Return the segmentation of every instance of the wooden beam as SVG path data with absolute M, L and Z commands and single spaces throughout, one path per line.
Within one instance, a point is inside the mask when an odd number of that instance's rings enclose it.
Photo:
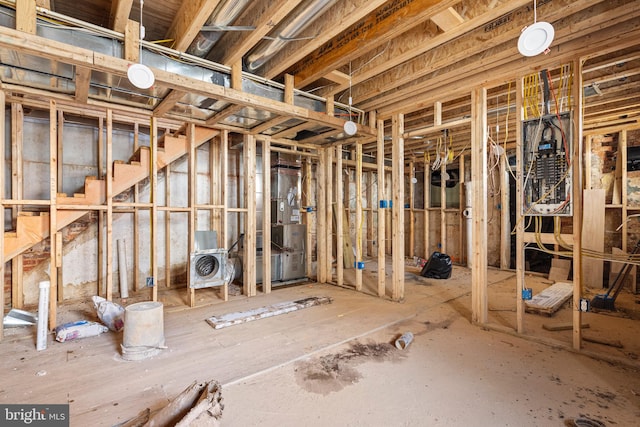
M 329 260 L 330 253 L 327 253 L 327 244 L 328 224 L 326 224 L 326 215 L 324 214 L 329 207 L 326 201 L 326 183 L 327 185 L 326 173 L 327 149 L 320 149 L 320 156 L 319 163 L 316 169 L 316 194 L 317 206 L 316 210 L 317 214 L 316 226 L 317 264 L 317 281 L 320 283 L 327 283 L 326 264 Z
M 488 238 L 487 229 L 487 117 L 487 88 L 477 88 L 472 91 L 471 117 L 473 122 L 471 140 L 472 147 L 471 154 L 473 193 L 472 207 L 473 217 L 473 229 L 472 244 L 473 250 L 472 273 L 472 322 L 483 324 L 488 322 L 487 271 L 487 242 Z
M 263 210 L 262 215 L 263 219 L 262 228 L 262 238 L 263 242 L 262 249 L 263 260 L 262 271 L 262 291 L 266 294 L 270 293 L 272 288 L 271 281 L 272 272 L 271 265 L 271 242 L 272 238 L 271 233 L 271 160 L 271 145 L 269 137 L 262 140 L 262 173 L 263 183 L 262 202 Z M 308 215 L 303 215 L 304 222 L 307 226 L 307 231 L 306 235 L 310 236 Z M 306 254 L 306 258 L 310 258 L 310 252 L 309 245 L 305 244 Z M 308 193 L 303 195 L 306 200 Z M 307 200 L 302 201 L 307 203 Z
M 296 60 L 286 63 L 286 69 L 294 65 L 290 72 L 296 76 L 296 87 L 304 87 L 362 55 L 363 51 L 370 51 L 389 42 L 410 28 L 418 25 L 426 20 L 436 12 L 444 10 L 458 1 L 414 0 L 410 2 L 397 2 L 390 4 L 384 1 L 358 0 L 335 6 L 325 14 L 330 17 L 324 21 L 322 26 L 316 25 L 314 30 L 308 30 L 308 34 L 320 34 L 311 43 L 307 43 L 303 51 L 298 53 L 286 48 L 286 54 L 278 55 L 266 75 L 276 75 L 281 67 L 278 62 L 286 61 L 289 56 Z
M 105 243 L 106 247 L 106 300 L 111 301 L 113 297 L 113 119 L 112 110 L 107 110 L 106 127 L 106 162 L 105 189 L 107 209 L 106 214 L 106 239 Z
M 150 123 L 150 173 L 149 177 L 150 183 L 150 201 L 151 205 L 150 214 L 150 240 L 149 244 L 150 262 L 150 276 L 153 283 L 151 290 L 151 297 L 152 301 L 158 301 L 158 254 L 155 248 L 158 248 L 158 233 L 157 229 L 158 215 L 157 193 L 158 181 L 158 123 L 157 118 L 151 116 Z
M 165 286 L 170 289 L 171 285 L 171 210 L 165 210 L 164 213 L 165 218 L 164 224 L 165 228 L 164 232 L 165 242 L 164 241 L 165 249 Z M 171 193 L 170 189 L 171 171 L 171 165 L 169 164 L 164 168 L 165 176 L 165 205 L 169 208 L 171 205 Z
M 58 289 L 57 282 L 56 251 L 55 247 L 56 243 L 57 227 L 57 170 L 58 163 L 57 154 L 57 108 L 55 100 L 50 100 L 49 105 L 49 143 L 50 165 L 49 164 L 50 179 L 49 198 L 50 196 L 49 229 L 53 231 L 50 234 L 50 264 L 49 275 L 50 285 L 49 316 L 48 323 L 51 330 L 57 325 L 57 306 L 58 300 L 57 295 Z
M 191 253 L 195 250 L 195 237 L 197 214 L 196 202 L 197 188 L 197 162 L 195 144 L 195 139 L 194 124 L 187 125 L 188 161 L 188 201 L 190 209 L 188 223 L 188 256 L 187 293 L 187 299 L 190 307 L 195 307 L 195 288 L 192 288 L 190 271 L 192 267 Z
M 31 34 L 36 34 L 36 0 L 22 0 L 16 2 L 16 28 L 17 30 Z
M 327 207 L 323 213 L 319 213 L 325 216 L 325 222 L 327 229 L 326 250 L 329 261 L 333 259 L 333 219 L 333 190 L 334 186 L 333 173 L 333 168 L 335 149 L 332 147 L 326 149 L 326 160 L 324 164 L 326 181 L 325 189 L 326 205 Z M 332 262 L 328 261 L 325 265 L 326 271 L 326 276 L 328 281 L 333 281 Z M 340 248 L 336 248 L 337 251 Z
M 439 250 L 444 253 L 447 253 L 447 233 L 446 210 L 446 204 L 447 200 L 446 193 L 446 181 L 445 177 L 446 171 L 446 164 L 443 163 L 440 168 L 440 213 L 440 246 Z M 446 140 L 445 143 L 446 146 Z
M 506 153 L 500 157 L 500 167 L 499 171 L 500 177 L 500 225 L 500 268 L 506 270 L 510 268 L 511 252 L 511 231 L 510 212 L 509 171 L 510 166 L 508 164 Z
M 362 181 L 363 177 L 362 158 L 362 144 L 356 144 L 356 159 L 355 182 L 356 186 L 355 191 L 356 195 L 355 199 L 356 203 L 355 221 L 356 233 L 356 263 L 364 263 L 363 252 L 363 246 L 362 237 L 363 239 L 362 226 L 363 213 L 362 204 Z M 363 270 L 358 266 L 356 269 L 356 282 L 355 286 L 357 291 L 362 291 L 362 274 Z
M 23 153 L 24 119 L 24 113 L 22 105 L 17 103 L 11 103 L 11 198 L 15 200 L 23 200 L 23 180 L 24 176 L 23 167 Z M 23 256 L 19 255 L 12 259 L 11 268 L 11 286 L 12 307 L 20 309 L 24 308 L 23 271 Z M 18 219 L 22 207 L 18 206 L 12 206 L 12 223 Z
M 2 220 L 2 224 L 5 224 L 5 207 L 2 201 L 5 196 L 5 163 L 3 160 L 0 164 L 0 219 Z M 5 276 L 5 269 L 6 263 L 0 261 L 0 277 L 2 281 L 2 290 L 0 293 L 0 308 L 2 308 L 2 314 L 4 319 L 5 294 L 4 292 Z M 6 132 L 6 120 L 0 120 L 0 153 L 5 153 L 6 139 L 5 130 Z M 4 118 L 6 113 L 6 99 L 4 91 L 0 84 L 0 117 Z M 0 238 L 0 253 L 4 254 L 4 226 Z M 4 335 L 4 324 L 0 329 L 0 342 L 2 342 Z
M 113 0 L 111 3 L 111 7 L 109 19 L 109 24 L 112 29 L 117 32 L 124 33 L 127 22 L 131 13 L 132 8 L 133 0 Z
M 374 221 L 374 214 L 375 210 L 374 208 L 376 197 L 374 197 L 374 192 L 375 174 L 371 169 L 366 173 L 367 181 L 367 185 L 365 191 L 365 197 L 368 208 L 366 212 L 366 256 L 372 258 L 374 255 L 375 240 Z
M 141 288 L 139 275 L 140 265 L 140 252 L 139 248 L 140 244 L 140 240 L 138 231 L 139 229 L 139 218 L 140 216 L 139 209 L 134 209 L 133 220 L 133 263 L 134 289 L 137 293 Z M 139 123 L 134 123 L 134 129 L 133 152 L 136 153 L 139 148 Z M 139 203 L 139 187 L 137 183 L 133 187 L 133 195 L 134 203 Z
M 220 181 L 221 185 L 220 190 L 220 202 L 223 204 L 222 213 L 221 242 L 228 242 L 229 237 L 228 222 L 228 197 L 227 193 L 229 188 L 229 131 L 222 130 L 220 138 L 220 156 L 221 174 Z
M 386 208 L 382 206 L 387 204 L 387 200 L 385 196 L 385 176 L 384 151 L 384 120 L 378 120 L 376 128 L 377 132 L 377 196 L 378 200 L 377 207 L 377 250 L 378 272 L 377 292 L 379 297 L 384 297 L 386 293 L 386 236 L 385 232 L 386 226 L 386 217 L 385 219 Z
M 412 182 L 415 178 L 415 162 L 413 156 L 408 163 L 409 189 L 409 210 L 408 208 L 409 219 L 408 223 L 409 229 L 409 235 L 407 240 L 408 246 L 406 255 L 410 258 L 414 258 L 415 254 L 415 199 L 415 184 Z
M 75 98 L 77 102 L 82 103 L 86 103 L 88 99 L 91 77 L 91 69 L 81 66 L 77 66 L 75 69 Z
M 185 93 L 184 91 L 176 90 L 172 90 L 158 104 L 153 111 L 153 115 L 157 117 L 162 117 L 168 112 L 184 97 Z
M 448 7 L 448 8 L 438 13 L 433 15 L 430 19 L 441 29 L 446 32 L 451 30 L 465 22 L 464 18 L 452 7 Z
M 173 39 L 173 49 L 183 52 L 187 49 L 194 40 L 208 19 L 220 2 L 220 0 L 192 0 L 190 1 L 182 1 L 179 9 L 168 31 L 166 39 Z
M 405 242 L 404 221 L 404 139 L 402 135 L 404 134 L 404 115 L 397 114 L 392 117 L 392 142 L 393 146 L 392 155 L 392 192 L 393 196 L 392 219 L 392 242 L 393 246 L 392 253 L 392 299 L 397 301 L 404 300 L 404 246 Z
M 430 247 L 430 213 L 429 209 L 431 202 L 431 170 L 426 151 L 424 154 L 424 175 L 423 179 L 424 195 L 424 236 L 423 234 L 424 247 L 423 258 L 428 260 L 431 252 Z
M 245 220 L 244 255 L 243 278 L 244 294 L 247 296 L 256 296 L 256 276 L 255 272 L 256 262 L 256 199 L 255 195 L 256 183 L 256 141 L 254 135 L 244 135 L 243 154 L 245 182 L 245 205 L 248 211 Z
M 523 164 L 524 160 L 523 155 L 523 142 L 524 136 L 522 130 L 522 126 L 518 125 L 516 128 L 516 203 L 515 222 L 516 242 L 515 248 L 516 270 L 516 332 L 521 334 L 524 333 L 524 320 L 525 306 L 522 296 L 522 291 L 525 287 L 525 257 L 524 224 L 525 219 L 523 215 L 524 209 L 524 202 L 523 198 L 524 186 L 523 181 L 524 177 L 523 168 Z M 521 77 L 516 80 L 516 119 L 519 124 L 524 118 L 524 108 L 523 104 L 524 96 L 524 89 L 523 78 Z
M 335 172 L 336 194 L 335 220 L 336 228 L 336 264 L 337 282 L 338 286 L 344 286 L 344 280 L 344 225 L 343 221 L 344 203 L 343 178 L 343 146 L 339 144 L 336 148 L 336 163 Z
M 140 62 L 140 26 L 139 22 L 127 19 L 125 28 L 124 29 L 124 59 L 131 62 L 136 63 Z
M 574 349 L 580 350 L 582 342 L 582 334 L 581 325 L 582 313 L 580 309 L 583 292 L 582 281 L 582 234 L 575 230 L 582 230 L 583 220 L 582 204 L 583 200 L 583 167 L 582 163 L 583 143 L 583 137 L 582 130 L 583 122 L 582 109 L 576 108 L 572 119 L 573 129 L 572 180 L 572 195 L 573 223 L 574 236 L 573 249 L 573 313 L 572 317 L 573 325 L 572 343 Z M 576 59 L 573 63 L 573 98 L 577 106 L 583 105 L 583 93 L 582 76 L 583 62 Z

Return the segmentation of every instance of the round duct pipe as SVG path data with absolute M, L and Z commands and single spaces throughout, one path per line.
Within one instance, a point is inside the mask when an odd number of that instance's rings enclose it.
M 232 23 L 240 14 L 245 8 L 250 0 L 228 0 L 219 4 L 207 20 L 204 26 L 226 26 Z M 208 31 L 204 32 L 200 31 L 187 50 L 187 53 L 200 57 L 205 57 L 211 50 L 215 44 L 224 34 L 220 31 Z
M 267 42 L 263 42 L 247 59 L 247 67 L 248 71 L 252 72 L 264 65 L 264 63 L 283 48 L 287 42 L 292 40 L 328 8 L 336 1 L 334 0 L 311 0 L 306 6 L 294 19 L 284 26 L 273 39 Z

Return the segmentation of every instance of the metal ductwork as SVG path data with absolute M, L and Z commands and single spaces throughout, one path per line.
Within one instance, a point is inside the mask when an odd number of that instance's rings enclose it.
M 276 37 L 268 42 L 263 42 L 252 54 L 248 56 L 247 63 L 248 72 L 252 72 L 264 65 L 264 63 L 284 47 L 288 41 L 298 36 L 302 31 L 336 1 L 334 0 L 311 0 L 304 9 L 290 22 L 285 27 L 281 29 Z
M 227 0 L 217 6 L 215 10 L 206 21 L 205 26 L 226 26 L 232 23 L 246 7 L 250 0 Z M 208 31 L 204 32 L 200 31 L 187 50 L 187 53 L 200 57 L 205 57 L 211 50 L 214 45 L 223 35 L 221 31 Z

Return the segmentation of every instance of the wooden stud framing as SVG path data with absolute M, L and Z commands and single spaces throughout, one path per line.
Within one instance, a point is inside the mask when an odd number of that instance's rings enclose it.
M 469 266 L 470 260 L 467 259 L 466 242 L 471 237 L 466 235 L 466 226 L 465 222 L 467 221 L 463 213 L 466 207 L 466 197 L 465 158 L 465 154 L 459 154 L 459 167 L 460 185 L 459 198 L 460 202 L 459 229 L 459 246 L 461 254 L 461 259 Z
M 220 240 L 222 242 L 226 242 L 229 237 L 228 226 L 228 205 L 227 198 L 228 180 L 229 144 L 228 131 L 222 130 L 220 137 L 220 155 L 221 175 L 220 179 L 221 183 L 220 192 L 220 201 L 222 205 Z
M 158 145 L 158 121 L 156 117 L 151 117 L 150 128 L 150 198 L 151 205 L 150 220 L 150 273 L 153 283 L 151 291 L 151 296 L 153 301 L 158 301 L 158 255 L 155 249 L 157 246 L 157 228 L 158 216 L 157 195 L 158 169 L 157 171 Z
M 49 105 L 50 114 L 49 115 L 49 131 L 50 177 L 50 225 L 50 290 L 49 313 L 49 328 L 54 328 L 57 324 L 57 293 L 58 289 L 57 285 L 56 248 L 55 250 L 57 229 L 57 165 L 58 161 L 57 156 L 57 106 L 55 100 L 50 100 Z
M 253 135 L 244 135 L 243 154 L 245 181 L 245 191 L 246 197 L 245 204 L 247 211 L 245 225 L 246 225 L 244 241 L 244 253 L 243 280 L 244 294 L 248 296 L 256 296 L 256 217 L 256 201 L 255 192 L 256 186 L 255 182 L 256 178 L 256 141 Z
M 415 254 L 415 194 L 415 184 L 412 182 L 415 178 L 415 159 L 411 158 L 408 165 L 409 183 L 409 208 L 408 212 L 409 216 L 409 225 L 408 248 L 407 256 L 412 258 Z
M 373 193 L 373 184 L 375 181 L 375 173 L 371 170 L 366 173 L 367 178 L 366 199 L 368 208 L 366 210 L 366 255 L 369 257 L 373 257 L 374 253 L 375 240 L 374 225 L 374 211 L 373 204 L 375 199 Z
M 4 234 L 5 212 L 3 201 L 5 197 L 5 167 L 4 156 L 0 162 L 0 219 L 2 220 L 3 228 L 0 238 L 0 253 L 4 254 Z M 5 134 L 6 127 L 5 114 L 5 93 L 0 86 L 0 153 L 5 153 L 5 147 L 6 143 Z M 6 264 L 3 259 L 0 263 L 0 277 L 2 280 L 2 288 L 0 292 L 0 307 L 2 310 L 3 319 L 4 317 L 4 306 L 5 302 L 4 293 L 5 268 Z M 0 325 L 0 343 L 4 337 L 4 325 Z
M 516 223 L 515 227 L 516 237 L 515 253 L 516 266 L 516 331 L 519 333 L 524 333 L 524 320 L 525 306 L 522 296 L 522 291 L 525 286 L 525 267 L 524 236 L 524 218 L 522 214 L 523 210 L 523 174 L 522 169 L 524 160 L 522 155 L 523 145 L 523 136 L 522 127 L 520 124 L 524 117 L 523 101 L 524 97 L 523 91 L 524 87 L 522 78 L 518 78 L 516 82 L 516 168 Z
M 333 236 L 332 238 L 333 229 L 332 222 L 333 214 L 332 210 L 333 206 L 333 190 L 334 186 L 333 177 L 333 165 L 334 149 L 330 147 L 326 149 L 326 161 L 324 166 L 326 169 L 325 175 L 327 182 L 325 187 L 326 203 L 326 208 L 324 212 L 325 218 L 325 222 L 327 229 L 326 248 L 328 260 L 325 264 L 327 281 L 332 281 L 333 279 L 332 269 L 333 249 Z M 336 251 L 340 249 L 337 247 Z
M 627 129 L 622 129 L 619 134 L 618 145 L 618 153 L 622 154 L 617 156 L 621 159 L 621 172 L 621 195 L 622 217 L 622 235 L 621 250 L 626 253 L 628 249 L 628 204 L 627 197 L 628 193 L 627 168 Z M 589 172 L 583 175 L 585 176 L 590 176 L 590 169 L 583 169 Z M 600 271 L 602 271 L 602 261 L 596 260 L 600 265 Z M 602 240 L 604 240 L 604 236 L 601 236 Z M 595 260 L 591 260 L 589 264 L 590 264 Z M 604 231 L 604 226 L 601 230 Z
M 170 289 L 171 286 L 171 211 L 166 209 L 164 213 L 165 219 L 165 286 Z M 171 165 L 167 165 L 164 169 L 165 173 L 165 203 L 167 207 L 171 207 L 171 193 L 170 189 L 171 169 Z M 193 145 L 193 140 L 188 142 Z
M 487 275 L 487 203 L 487 92 L 486 88 L 477 88 L 472 91 L 471 98 L 471 115 L 472 119 L 471 138 L 471 155 L 473 191 L 473 198 L 472 209 L 473 213 L 472 242 L 473 251 L 472 272 L 472 321 L 481 324 L 488 322 Z
M 446 209 L 447 198 L 446 195 L 446 166 L 447 165 L 443 164 L 440 169 L 440 234 L 440 251 L 447 254 L 447 232 Z M 445 143 L 446 146 L 446 140 Z
M 356 195 L 356 210 L 355 214 L 356 240 L 356 262 L 359 263 L 364 262 L 363 257 L 363 247 L 362 236 L 363 238 L 362 225 L 363 214 L 362 205 L 362 181 L 363 177 L 362 168 L 362 144 L 357 142 L 356 147 L 356 174 L 355 172 L 356 187 L 355 191 Z M 362 275 L 363 271 L 359 266 L 356 269 L 356 282 L 355 286 L 357 291 L 362 291 Z
M 326 168 L 324 167 L 327 157 L 326 148 L 320 150 L 320 162 L 316 169 L 317 193 L 316 192 L 317 206 L 316 241 L 317 249 L 317 281 L 320 283 L 327 283 L 326 266 L 329 255 L 327 252 L 327 232 L 326 215 L 322 214 L 328 209 L 326 201 Z
M 194 125 L 191 124 L 187 126 L 187 137 L 189 154 L 188 155 L 188 202 L 190 207 L 188 225 L 188 242 L 189 272 L 191 269 L 191 253 L 195 250 L 194 242 L 196 227 L 196 218 L 197 214 L 196 203 L 196 178 L 197 174 L 196 165 L 196 154 L 194 136 Z M 195 307 L 195 289 L 191 287 L 191 274 L 187 274 L 187 299 L 190 307 Z
M 393 204 L 392 211 L 392 242 L 393 246 L 392 255 L 392 299 L 398 301 L 404 298 L 404 243 L 405 238 L 404 225 L 404 120 L 404 114 L 395 114 L 392 118 L 392 189 Z
M 423 258 L 428 259 L 430 255 L 430 209 L 429 211 L 431 200 L 431 169 L 429 165 L 426 151 L 424 157 L 424 175 L 423 179 L 424 193 L 424 232 L 423 236 L 424 244 L 424 249 Z
M 104 248 L 104 238 L 105 218 L 104 211 L 97 211 L 97 269 L 98 273 L 97 282 L 97 295 L 106 296 L 106 290 L 104 274 L 105 269 Z M 102 117 L 98 117 L 97 166 L 97 173 L 98 179 L 104 179 L 104 122 Z
M 105 178 L 106 190 L 106 202 L 107 206 L 106 217 L 106 282 L 106 299 L 111 302 L 113 295 L 113 155 L 113 117 L 112 110 L 108 108 L 106 119 L 106 174 Z
M 17 103 L 11 103 L 11 121 L 12 127 L 11 146 L 12 200 L 23 200 L 23 160 L 22 156 L 24 116 L 22 105 Z M 11 262 L 12 298 L 12 307 L 20 309 L 24 308 L 23 275 L 23 255 L 21 254 L 13 258 Z M 23 207 L 14 205 L 12 208 L 12 221 L 16 221 Z M 4 115 L 2 121 L 4 122 Z
M 36 0 L 21 0 L 16 2 L 16 28 L 17 30 L 32 34 L 36 34 Z
M 577 350 L 581 349 L 582 335 L 581 324 L 582 314 L 580 301 L 582 297 L 582 234 L 576 231 L 582 230 L 583 214 L 582 210 L 583 192 L 583 169 L 582 164 L 583 136 L 582 132 L 583 126 L 583 115 L 582 108 L 576 108 L 573 120 L 573 132 L 574 138 L 572 169 L 573 228 L 574 232 L 573 253 L 573 336 L 573 348 Z M 573 98 L 577 106 L 583 106 L 583 95 L 582 74 L 583 64 L 582 60 L 575 60 L 573 66 L 574 73 Z M 627 187 L 625 181 L 623 187 Z
M 338 286 L 344 286 L 344 228 L 343 219 L 344 215 L 340 214 L 344 212 L 343 175 L 343 147 L 341 144 L 336 147 L 336 169 L 335 173 L 336 181 L 336 205 L 335 212 L 336 234 L 336 264 L 337 282 Z
M 58 194 L 62 191 L 63 185 L 63 140 L 64 115 L 63 111 L 58 110 L 57 115 L 57 135 L 56 139 L 57 151 L 56 155 L 58 160 L 57 165 L 57 178 L 56 185 Z M 56 244 L 51 248 L 55 248 L 55 252 L 57 272 L 57 286 L 58 288 L 57 297 L 60 302 L 64 300 L 64 290 L 62 272 L 62 233 L 56 231 L 55 237 L 56 239 Z
M 139 226 L 139 209 L 135 208 L 133 215 L 133 262 L 134 290 L 138 292 L 141 288 L 139 277 L 140 255 L 139 247 L 140 243 L 138 234 Z M 134 144 L 133 148 L 135 154 L 139 148 L 139 127 L 138 123 L 134 123 Z M 139 203 L 139 185 L 136 183 L 133 188 L 134 203 Z
M 271 266 L 271 177 L 270 170 L 271 172 L 271 144 L 269 139 L 265 138 L 262 142 L 263 182 L 263 219 L 262 230 L 263 246 L 262 251 L 263 259 L 262 272 L 263 270 L 262 281 L 262 291 L 267 294 L 271 292 L 271 277 L 272 275 Z M 304 219 L 307 224 L 307 237 L 309 234 L 308 216 L 304 215 Z M 310 258 L 308 254 L 309 248 L 306 244 L 307 258 Z M 308 197 L 305 193 L 305 198 Z
M 500 245 L 500 268 L 506 270 L 510 268 L 511 251 L 511 234 L 509 190 L 509 175 L 507 159 L 504 154 L 500 159 L 500 187 L 501 203 L 500 216 L 501 220 Z

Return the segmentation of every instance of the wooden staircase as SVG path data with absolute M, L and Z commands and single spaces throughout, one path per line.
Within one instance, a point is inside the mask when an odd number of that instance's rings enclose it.
M 15 231 L 4 232 L 4 262 L 8 261 L 45 239 L 49 236 L 50 217 L 48 212 L 35 213 L 31 212 L 22 212 L 17 218 Z M 150 152 L 149 147 L 140 147 L 132 157 L 129 163 L 113 162 L 113 197 L 126 190 L 149 176 L 150 170 Z M 71 197 L 60 194 L 57 198 L 57 205 L 100 205 L 106 203 L 106 190 L 105 181 L 94 176 L 87 176 L 85 180 L 84 193 L 76 193 Z M 188 141 L 184 135 L 176 136 L 165 135 L 163 139 L 163 147 L 159 141 L 157 156 L 157 170 L 161 169 L 188 153 Z M 58 209 L 56 217 L 57 222 L 56 227 L 58 231 L 90 212 L 86 210 L 68 210 Z M 208 128 L 196 127 L 195 134 L 195 143 L 196 147 L 204 143 L 219 134 L 218 130 Z

